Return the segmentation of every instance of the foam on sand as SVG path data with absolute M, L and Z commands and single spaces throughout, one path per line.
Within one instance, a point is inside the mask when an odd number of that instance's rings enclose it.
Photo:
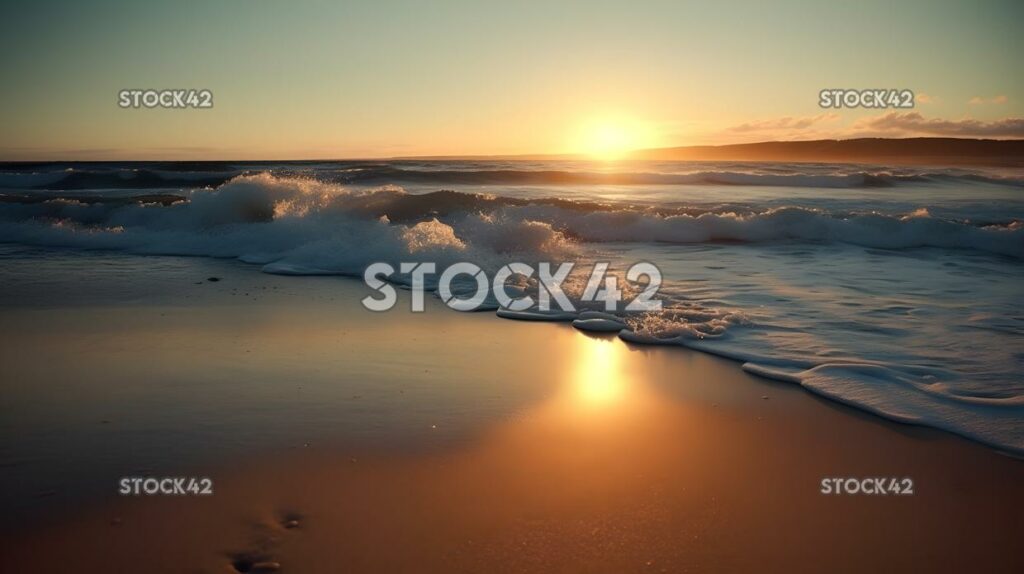
M 826 363 L 804 371 L 792 372 L 746 362 L 743 370 L 764 377 L 798 384 L 817 394 L 898 422 L 936 427 L 997 447 L 1017 456 L 1024 456 L 1024 396 L 1000 397 L 968 396 L 959 395 L 926 371 L 910 372 L 906 369 L 896 369 L 877 364 L 862 364 Z
M 72 194 L 13 191 L 0 194 L 0 242 L 156 254 L 236 258 L 275 274 L 360 276 L 370 263 L 433 262 L 440 268 L 459 261 L 473 261 L 490 275 L 509 261 L 656 261 L 667 279 L 659 294 L 666 304 L 660 312 L 620 317 L 581 309 L 579 313 L 498 310 L 498 316 L 513 319 L 572 322 L 577 329 L 613 333 L 633 343 L 677 345 L 734 359 L 767 376 L 790 377 L 811 390 L 894 419 L 941 427 L 1015 453 L 1023 449 L 1019 339 L 1024 329 L 1018 301 L 1024 251 L 1024 226 L 1012 201 L 1000 201 L 1004 215 L 982 205 L 987 189 L 973 188 L 944 203 L 880 211 L 863 207 L 851 190 L 849 200 L 789 205 L 773 200 L 760 203 L 636 205 L 601 201 L 444 191 L 415 194 L 393 185 L 354 187 L 315 178 L 262 172 L 231 176 L 224 184 L 159 193 L 97 190 Z M 11 185 L 50 182 L 56 172 L 41 172 L 23 180 L 9 173 Z M 219 173 L 184 174 L 195 181 L 232 172 L 231 166 L 219 166 Z M 925 383 L 917 369 L 928 368 L 935 381 Z M 119 179 L 138 182 L 138 177 L 115 174 Z M 483 308 L 495 309 L 493 298 Z
M 599 332 L 613 332 L 617 333 L 627 328 L 626 323 L 619 317 L 613 314 L 595 311 L 583 311 L 572 324 L 576 328 L 584 331 Z

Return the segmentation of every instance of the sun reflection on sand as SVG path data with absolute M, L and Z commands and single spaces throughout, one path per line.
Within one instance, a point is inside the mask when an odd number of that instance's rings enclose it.
M 620 353 L 625 351 L 624 346 L 612 340 L 597 339 L 584 336 L 576 337 L 578 341 L 571 387 L 578 402 L 583 405 L 604 407 L 616 402 L 626 394 L 628 383 L 627 378 L 621 371 Z
M 642 377 L 628 366 L 634 364 L 629 347 L 621 340 L 575 333 L 567 341 L 569 351 L 562 369 L 561 382 L 558 392 L 548 401 L 539 405 L 534 412 L 548 421 L 553 428 L 571 429 L 575 432 L 581 431 L 595 439 L 609 432 L 628 433 L 636 420 L 644 418 L 662 406 L 662 402 Z

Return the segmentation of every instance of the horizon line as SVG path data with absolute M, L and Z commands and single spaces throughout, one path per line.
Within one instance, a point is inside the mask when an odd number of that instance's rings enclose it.
M 933 136 L 913 136 L 909 137 L 876 137 L 830 138 L 803 140 L 768 140 L 755 142 L 723 144 L 696 144 L 633 149 L 621 153 L 622 157 L 601 159 L 584 152 L 517 153 L 507 154 L 437 154 L 389 156 L 303 157 L 249 158 L 176 159 L 0 159 L 0 164 L 35 163 L 169 162 L 269 162 L 394 161 L 440 161 L 471 160 L 532 161 L 545 160 L 618 162 L 623 161 L 668 161 L 651 158 L 629 157 L 638 155 L 691 150 L 726 150 L 730 148 L 744 148 L 777 144 L 804 144 L 879 141 L 912 141 L 994 143 L 1024 142 L 1024 138 L 988 138 Z M 674 161 L 711 161 L 696 159 L 680 159 Z M 745 160 L 750 161 L 778 161 L 774 160 Z M 802 163 L 801 159 L 791 161 Z

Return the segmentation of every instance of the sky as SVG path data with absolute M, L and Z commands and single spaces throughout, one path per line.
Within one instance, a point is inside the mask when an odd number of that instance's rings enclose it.
M 1024 137 L 1024 3 L 1018 0 L 805 2 L 570 1 L 554 2 L 346 2 L 290 0 L 116 1 L 6 2 L 0 31 L 0 160 L 53 159 L 297 159 L 611 152 L 617 149 L 867 136 Z M 821 109 L 818 92 L 825 89 L 912 89 L 917 97 L 913 110 Z M 214 96 L 212 109 L 123 109 L 117 103 L 123 89 L 209 89 Z

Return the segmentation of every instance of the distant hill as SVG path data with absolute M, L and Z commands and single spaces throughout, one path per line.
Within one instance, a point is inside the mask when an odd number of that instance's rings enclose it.
M 898 139 L 876 138 L 858 138 L 860 139 L 768 142 L 714 146 L 693 146 L 639 150 L 630 154 L 630 159 L 656 160 L 731 161 L 764 161 L 915 164 L 1024 166 L 1024 140 L 1004 140 L 949 138 L 914 138 Z

